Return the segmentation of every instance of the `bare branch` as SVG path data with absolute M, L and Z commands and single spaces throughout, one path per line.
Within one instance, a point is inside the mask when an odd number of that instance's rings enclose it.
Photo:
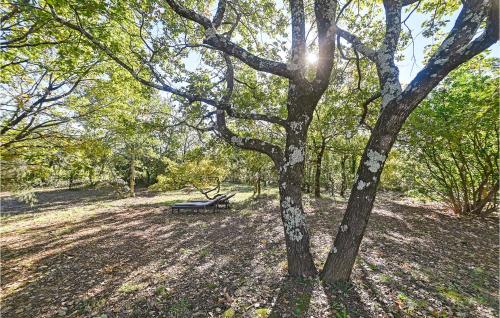
M 338 21 L 339 19 L 342 15 L 346 8 L 351 4 L 353 0 L 348 0 L 342 7 L 337 16 L 336 20 Z

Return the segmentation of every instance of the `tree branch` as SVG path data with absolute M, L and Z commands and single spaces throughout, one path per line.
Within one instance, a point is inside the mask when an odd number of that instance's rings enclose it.
M 305 20 L 304 5 L 303 0 L 290 0 L 289 2 L 291 14 L 292 38 L 292 64 L 302 70 L 304 70 L 305 57 L 306 47 L 305 24 Z
M 50 11 L 55 20 L 63 25 L 80 33 L 84 36 L 95 46 L 132 75 L 132 77 L 144 85 L 164 91 L 185 98 L 191 102 L 198 101 L 211 105 L 215 105 L 215 101 L 210 99 L 205 98 L 182 91 L 164 83 L 160 84 L 150 81 L 142 77 L 129 65 L 120 58 L 105 45 L 99 41 L 79 24 L 78 25 L 62 18 L 57 14 L 53 6 L 49 4 Z M 158 74 L 154 77 L 158 78 Z
M 411 112 L 428 93 L 434 87 L 450 72 L 461 64 L 467 61 L 498 41 L 499 37 L 498 0 L 472 0 L 465 3 L 456 21 L 454 26 L 448 35 L 426 65 L 416 76 L 406 88 L 403 93 L 403 99 L 408 100 L 406 111 Z M 486 28 L 480 36 L 474 38 L 481 24 L 486 18 Z
M 276 116 L 271 116 L 262 114 L 254 113 L 243 113 L 235 111 L 232 107 L 228 105 L 227 107 L 220 107 L 226 111 L 227 115 L 233 118 L 251 120 L 263 121 L 275 124 L 277 124 L 283 127 L 288 127 L 288 122 L 287 124 L 286 120 Z
M 335 22 L 335 15 L 337 7 L 337 1 L 319 0 L 315 2 L 314 6 L 318 36 L 319 54 L 316 69 L 315 83 L 320 87 L 320 92 L 323 92 L 329 82 L 332 69 L 333 69 L 335 49 L 335 35 L 337 30 Z
M 224 17 L 226 6 L 226 0 L 219 0 L 217 10 L 212 21 L 212 24 L 214 28 L 218 28 L 222 23 Z
M 225 116 L 224 111 L 220 110 L 216 114 L 216 129 L 215 131 L 218 135 L 229 143 L 233 145 L 243 149 L 252 150 L 268 155 L 272 159 L 276 166 L 279 166 L 283 159 L 283 153 L 280 147 L 276 145 L 270 143 L 259 139 L 246 137 L 239 137 L 228 128 L 226 124 L 226 120 Z
M 217 33 L 211 21 L 207 18 L 195 12 L 180 5 L 176 2 L 172 0 L 166 0 L 170 7 L 180 16 L 197 23 L 205 29 L 205 35 L 204 44 L 209 45 L 215 49 L 223 52 L 237 58 L 249 66 L 256 70 L 265 72 L 288 78 L 300 77 L 299 76 L 298 70 L 292 67 L 288 67 L 286 63 L 269 60 L 253 54 L 234 43 L 224 36 Z
M 355 50 L 369 58 L 371 61 L 376 62 L 377 60 L 377 55 L 378 57 L 377 51 L 376 51 L 371 48 L 367 46 L 356 36 L 347 31 L 337 27 L 337 33 L 343 38 L 351 44 Z
M 368 112 L 368 105 L 373 102 L 377 99 L 381 97 L 381 93 L 379 92 L 378 92 L 374 94 L 365 101 L 364 101 L 362 105 L 363 111 L 359 122 L 359 126 L 365 125 L 371 132 L 372 128 L 372 127 L 366 123 L 366 119 Z

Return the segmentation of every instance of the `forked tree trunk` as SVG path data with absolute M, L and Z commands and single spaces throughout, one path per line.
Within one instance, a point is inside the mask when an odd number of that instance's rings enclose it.
M 321 277 L 325 282 L 332 283 L 348 281 L 366 228 L 376 195 L 377 188 L 386 158 L 406 117 L 401 114 L 390 114 L 387 116 L 382 116 L 378 121 L 373 131 L 360 162 L 358 169 L 358 175 L 352 188 L 348 203 L 347 208 L 335 239 L 334 244 L 328 256 L 327 260 L 321 273 Z

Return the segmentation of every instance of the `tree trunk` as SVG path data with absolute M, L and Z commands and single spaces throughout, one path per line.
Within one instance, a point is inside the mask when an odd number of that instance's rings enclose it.
M 303 180 L 302 175 L 294 172 L 289 168 L 280 169 L 283 173 L 280 173 L 280 207 L 282 220 L 284 227 L 284 231 L 287 251 L 288 271 L 289 275 L 293 277 L 308 277 L 315 276 L 317 272 L 311 255 L 309 249 L 309 235 L 306 224 L 305 215 L 302 204 L 301 184 Z
M 69 184 L 68 189 L 71 190 L 72 190 L 74 179 L 74 175 L 71 171 L 69 178 Z
M 217 133 L 224 137 L 227 141 L 244 149 L 255 150 L 267 154 L 273 161 L 279 175 L 280 211 L 282 220 L 287 251 L 288 272 L 291 277 L 314 277 L 317 273 L 309 247 L 309 234 L 307 229 L 305 215 L 302 203 L 302 188 L 304 181 L 304 169 L 306 154 L 307 131 L 311 121 L 314 109 L 326 87 L 319 91 L 311 91 L 308 85 L 300 83 L 305 86 L 299 89 L 297 83 L 289 82 L 289 88 L 287 106 L 288 112 L 286 123 L 281 123 L 286 130 L 286 143 L 284 149 L 258 139 L 236 136 L 227 128 L 224 111 L 219 110 L 216 114 Z
M 310 193 L 311 191 L 310 177 L 311 173 L 311 165 L 309 164 L 309 160 L 306 160 L 304 161 L 308 163 L 304 165 L 306 170 L 303 182 L 303 188 L 305 193 Z
M 356 165 L 357 163 L 356 156 L 355 154 L 351 154 L 351 164 L 350 171 L 353 176 L 356 172 L 357 165 Z
M 257 197 L 256 198 L 260 197 L 261 191 L 261 178 L 260 173 L 256 173 L 255 177 L 254 178 L 254 191 L 253 196 Z
M 321 278 L 326 282 L 331 283 L 348 281 L 366 228 L 376 195 L 376 191 L 386 158 L 406 117 L 402 114 L 394 113 L 389 113 L 385 116 L 381 116 L 378 121 L 374 129 L 358 167 L 358 176 L 352 188 L 346 211 L 338 231 L 333 245 L 321 274 Z
M 151 183 L 151 174 L 149 170 L 150 169 L 146 169 L 146 180 L 148 187 Z
M 317 273 L 309 247 L 309 234 L 307 228 L 305 215 L 302 203 L 302 187 L 304 180 L 304 173 L 306 154 L 307 129 L 309 125 L 310 121 L 298 111 L 305 103 L 300 102 L 294 105 L 289 112 L 289 120 L 298 124 L 290 127 L 287 132 L 287 137 L 284 157 L 278 168 L 279 172 L 279 182 L 280 204 L 281 215 L 283 224 L 287 250 L 288 272 L 290 276 L 297 277 L 308 277 L 315 276 Z
M 91 189 L 92 188 L 96 187 L 95 186 L 94 176 L 95 172 L 93 168 L 92 167 L 89 171 L 88 176 Z
M 317 198 L 321 198 L 321 191 L 320 187 L 321 183 L 321 168 L 324 151 L 326 147 L 326 142 L 323 138 L 320 149 L 317 155 L 316 161 L 315 178 L 314 196 Z
M 260 174 L 258 174 L 257 181 L 257 186 L 256 190 L 257 194 L 257 197 L 260 197 L 261 193 L 261 178 Z
M 130 163 L 129 180 L 130 195 L 131 197 L 135 197 L 135 181 L 136 177 L 135 164 L 135 156 L 133 153 L 131 159 Z
M 340 195 L 343 197 L 345 197 L 345 192 L 347 189 L 347 175 L 346 166 L 347 156 L 343 155 L 341 158 L 341 163 L 340 161 L 341 167 L 341 178 Z

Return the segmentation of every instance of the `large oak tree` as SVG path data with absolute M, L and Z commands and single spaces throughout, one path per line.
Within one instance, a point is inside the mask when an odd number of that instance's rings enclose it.
M 371 212 L 384 162 L 405 120 L 432 89 L 452 70 L 490 46 L 498 40 L 498 0 L 464 0 L 454 26 L 417 76 L 405 88 L 401 85 L 395 59 L 402 32 L 402 10 L 408 6 L 418 7 L 422 1 L 406 0 L 383 0 L 385 16 L 384 32 L 374 32 L 378 27 L 365 20 L 357 27 L 364 32 L 356 35 L 342 28 L 346 12 L 352 1 L 315 0 L 311 3 L 300 0 L 290 0 L 287 8 L 280 8 L 278 4 L 265 0 L 258 2 L 220 0 L 215 4 L 198 1 L 151 1 L 87 2 L 83 5 L 72 1 L 35 1 L 33 14 L 50 15 L 61 25 L 85 37 L 89 44 L 106 55 L 132 74 L 135 79 L 146 85 L 174 95 L 186 110 L 196 109 L 204 123 L 212 123 L 209 129 L 232 145 L 265 154 L 272 159 L 279 174 L 280 204 L 286 242 L 289 274 L 293 276 L 310 276 L 317 274 L 309 247 L 309 236 L 302 201 L 301 187 L 303 179 L 307 132 L 317 105 L 330 83 L 338 42 L 347 42 L 354 53 L 370 60 L 377 68 L 380 90 L 371 100 L 381 96 L 381 110 L 363 154 L 344 218 L 321 275 L 326 282 L 348 280 Z M 280 78 L 287 82 L 286 99 L 282 105 L 251 110 L 242 106 L 242 100 L 234 98 L 245 85 L 237 77 L 241 69 L 253 69 L 265 83 L 271 76 Z M 234 121 L 255 121 L 276 127 L 284 132 L 284 140 L 279 143 L 256 133 L 242 136 L 234 128 Z M 318 49 L 318 61 L 312 69 L 306 65 L 307 49 Z M 291 32 L 291 40 L 284 54 L 280 54 L 279 43 L 288 28 Z M 205 67 L 194 70 L 184 66 L 186 61 L 192 60 L 200 55 Z M 350 15 L 351 24 L 357 21 Z M 265 39 L 260 45 L 258 37 Z M 381 6 L 372 2 L 373 8 Z

